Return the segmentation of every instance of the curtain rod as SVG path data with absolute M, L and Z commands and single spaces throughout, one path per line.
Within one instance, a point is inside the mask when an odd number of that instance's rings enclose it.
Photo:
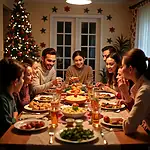
M 150 0 L 143 0 L 129 7 L 129 9 L 134 9 L 141 6 L 142 4 L 143 6 L 145 2 L 150 2 Z

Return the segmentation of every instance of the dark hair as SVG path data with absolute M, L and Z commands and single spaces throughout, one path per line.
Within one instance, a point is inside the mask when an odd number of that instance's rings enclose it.
M 44 58 L 45 58 L 47 54 L 54 55 L 56 55 L 56 50 L 53 48 L 47 48 L 43 50 L 42 55 Z
M 7 59 L 2 59 L 0 62 L 0 88 L 1 88 L 0 90 L 6 90 L 11 83 L 11 82 L 17 80 L 15 79 L 20 79 L 21 76 L 24 71 L 24 67 L 16 60 L 11 59 L 5 60 Z
M 84 53 L 84 52 L 80 50 L 76 50 L 76 52 L 75 50 L 72 56 L 73 61 L 76 56 L 80 56 L 84 59 L 85 58 Z
M 140 49 L 135 48 L 130 50 L 124 55 L 123 59 L 124 57 L 124 62 L 127 67 L 132 66 L 134 68 L 136 68 L 137 72 L 137 77 L 139 77 L 144 74 L 146 78 L 150 79 L 150 60 L 146 57 L 144 52 Z M 148 65 L 147 67 L 146 61 L 148 61 Z
M 106 47 L 102 48 L 102 52 L 103 52 L 107 50 L 109 50 L 111 54 L 112 53 L 117 51 L 116 50 L 113 46 L 104 46 Z
M 118 70 L 121 65 L 121 58 L 119 54 L 115 52 L 116 53 L 111 53 L 107 59 L 110 58 L 114 59 L 117 65 L 117 68 L 115 73 L 109 73 L 107 70 L 108 83 L 109 85 L 113 84 L 113 80 L 114 81 L 114 85 L 117 86 L 117 81 L 116 77 L 118 72 Z

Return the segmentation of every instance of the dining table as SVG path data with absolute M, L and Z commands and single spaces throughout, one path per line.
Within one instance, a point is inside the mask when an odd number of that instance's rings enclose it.
M 128 117 L 129 112 L 125 107 L 116 111 L 111 111 L 103 109 L 100 109 L 101 118 L 100 121 L 99 125 L 100 125 L 98 128 L 94 127 L 91 123 L 91 118 L 90 114 L 91 112 L 89 111 L 82 117 L 83 121 L 83 126 L 85 129 L 89 129 L 93 130 L 96 135 L 97 138 L 91 141 L 88 141 L 76 143 L 63 141 L 59 139 L 56 135 L 58 135 L 62 129 L 66 128 L 65 116 L 60 112 L 58 119 L 58 125 L 54 130 L 54 134 L 52 137 L 54 142 L 50 144 L 49 139 L 50 141 L 49 129 L 50 123 L 51 125 L 51 121 L 49 118 L 49 112 L 40 112 L 40 113 L 29 111 L 24 111 L 19 115 L 18 120 L 25 120 L 29 118 L 34 118 L 45 119 L 48 123 L 48 127 L 41 130 L 30 132 L 23 131 L 16 129 L 13 124 L 10 127 L 4 134 L 0 139 L 0 150 L 16 149 L 25 150 L 51 150 L 49 149 L 62 150 L 70 149 L 75 150 L 84 149 L 89 150 L 87 149 L 98 150 L 102 149 L 107 150 L 114 150 L 135 149 L 150 150 L 150 137 L 146 132 L 141 125 L 138 126 L 137 131 L 137 132 L 131 135 L 125 135 L 122 128 L 111 128 L 102 124 L 101 123 L 102 117 L 106 116 L 113 117 L 119 117 L 124 118 L 124 119 Z M 61 105 L 64 105 L 64 94 L 61 95 L 63 95 L 61 99 Z M 100 99 L 100 102 L 108 102 L 108 100 L 109 99 Z M 109 101 L 114 102 L 116 101 L 116 97 L 110 99 Z

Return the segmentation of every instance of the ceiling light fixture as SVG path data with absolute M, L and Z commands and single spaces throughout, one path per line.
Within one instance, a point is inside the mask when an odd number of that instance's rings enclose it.
M 93 2 L 90 0 L 66 0 L 66 2 L 70 4 L 81 5 L 91 4 Z

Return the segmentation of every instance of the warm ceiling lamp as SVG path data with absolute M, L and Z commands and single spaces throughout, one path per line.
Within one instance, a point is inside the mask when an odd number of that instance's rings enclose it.
M 91 4 L 93 2 L 90 0 L 66 0 L 66 2 L 70 4 L 81 5 Z

